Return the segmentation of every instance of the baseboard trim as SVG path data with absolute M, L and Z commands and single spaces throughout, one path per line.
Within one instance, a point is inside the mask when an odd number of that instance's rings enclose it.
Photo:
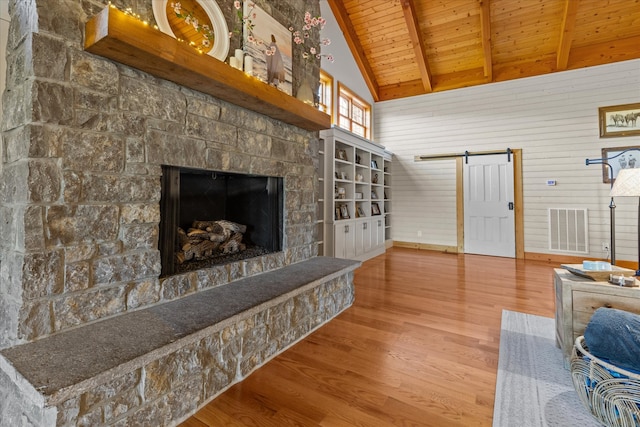
M 580 264 L 585 260 L 606 260 L 601 258 L 578 256 L 563 254 L 555 254 L 528 252 L 524 252 L 524 259 L 538 261 L 561 264 Z M 447 253 L 458 253 L 457 246 L 452 246 L 420 243 L 414 242 L 392 241 L 391 247 L 396 247 L 423 250 L 429 250 Z M 636 262 L 624 260 L 616 260 L 616 266 L 636 270 L 637 266 Z
M 447 253 L 458 253 L 457 247 L 455 246 L 440 245 L 432 244 L 428 244 L 413 242 L 393 241 L 393 247 L 398 247 L 414 249 L 425 250 L 429 250 L 442 252 Z
M 608 259 L 580 256 L 575 256 L 563 254 L 551 254 L 541 253 L 525 252 L 525 259 L 530 260 L 553 262 L 565 264 L 581 264 L 585 260 L 593 260 L 608 261 Z M 616 260 L 615 266 L 636 270 L 637 262 L 624 260 Z

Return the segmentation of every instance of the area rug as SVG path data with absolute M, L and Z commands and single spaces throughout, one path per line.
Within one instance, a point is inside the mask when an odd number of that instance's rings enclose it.
M 569 370 L 564 367 L 562 354 L 555 344 L 555 319 L 504 310 L 502 316 L 498 367 L 493 422 L 493 427 L 553 426 L 561 427 L 578 426 L 583 427 L 600 426 L 582 405 L 573 387 Z

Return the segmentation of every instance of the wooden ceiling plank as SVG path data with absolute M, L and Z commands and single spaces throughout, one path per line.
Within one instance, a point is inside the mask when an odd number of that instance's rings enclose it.
M 560 37 L 560 42 L 558 47 L 557 60 L 556 66 L 558 70 L 567 70 L 569 55 L 571 49 L 571 45 L 575 28 L 576 17 L 579 3 L 579 0 L 565 0 L 565 6 L 561 28 Z
M 338 0 L 327 0 L 328 3 L 336 20 L 344 35 L 345 39 L 356 62 L 366 84 L 369 89 L 374 101 L 379 101 L 379 87 L 374 74 L 366 56 L 363 48 L 359 41 L 358 37 L 350 21 L 348 13 L 344 6 L 342 1 Z
M 610 0 L 602 1 L 558 0 L 407 0 L 346 0 L 341 2 L 361 48 L 361 54 L 372 72 L 370 79 L 376 83 L 380 100 L 393 99 L 425 93 L 422 71 L 416 65 L 422 56 L 428 68 L 432 92 L 492 82 L 496 82 L 640 58 L 640 0 Z M 411 10 L 405 11 L 405 4 L 413 4 L 414 35 L 406 29 L 410 27 Z M 417 33 L 422 39 L 422 49 L 416 49 Z
M 481 28 L 481 36 L 484 59 L 484 76 L 491 82 L 493 78 L 492 59 L 491 36 L 491 25 L 490 0 L 480 0 L 480 4 L 481 12 L 480 16 Z
M 575 69 L 635 59 L 640 59 L 640 36 L 625 39 L 594 44 L 578 48 L 574 47 L 572 50 L 572 60 L 569 69 Z
M 427 92 L 432 92 L 432 79 L 427 60 L 425 44 L 423 40 L 418 21 L 414 1 L 412 0 L 402 0 L 402 8 L 409 33 L 412 42 L 416 57 L 415 56 L 416 63 L 419 69 L 424 90 Z

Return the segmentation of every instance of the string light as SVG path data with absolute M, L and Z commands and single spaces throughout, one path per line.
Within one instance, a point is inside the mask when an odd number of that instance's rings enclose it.
M 126 15 L 134 18 L 141 22 L 146 26 L 150 26 L 148 22 L 142 18 L 140 14 L 135 13 L 131 7 L 127 7 L 126 9 L 122 9 L 113 4 L 110 0 L 107 5 L 114 9 L 118 10 Z M 173 37 L 178 41 L 186 44 L 186 45 L 191 47 L 199 53 L 201 54 L 205 54 L 205 52 L 197 46 L 195 42 L 191 41 L 186 41 L 177 37 Z M 246 73 L 242 73 L 247 77 L 252 79 L 256 79 L 263 82 L 265 81 L 257 76 L 253 76 Z M 158 26 L 154 24 L 152 28 L 161 32 Z

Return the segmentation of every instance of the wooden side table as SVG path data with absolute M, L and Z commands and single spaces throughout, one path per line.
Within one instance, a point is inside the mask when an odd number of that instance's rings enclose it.
M 567 368 L 572 350 L 576 338 L 584 334 L 586 326 L 595 310 L 601 307 L 614 308 L 640 314 L 640 287 L 623 287 L 603 282 L 592 281 L 575 275 L 564 269 L 559 268 L 554 270 L 554 282 L 556 301 L 555 319 L 556 323 L 556 344 L 562 351 Z

